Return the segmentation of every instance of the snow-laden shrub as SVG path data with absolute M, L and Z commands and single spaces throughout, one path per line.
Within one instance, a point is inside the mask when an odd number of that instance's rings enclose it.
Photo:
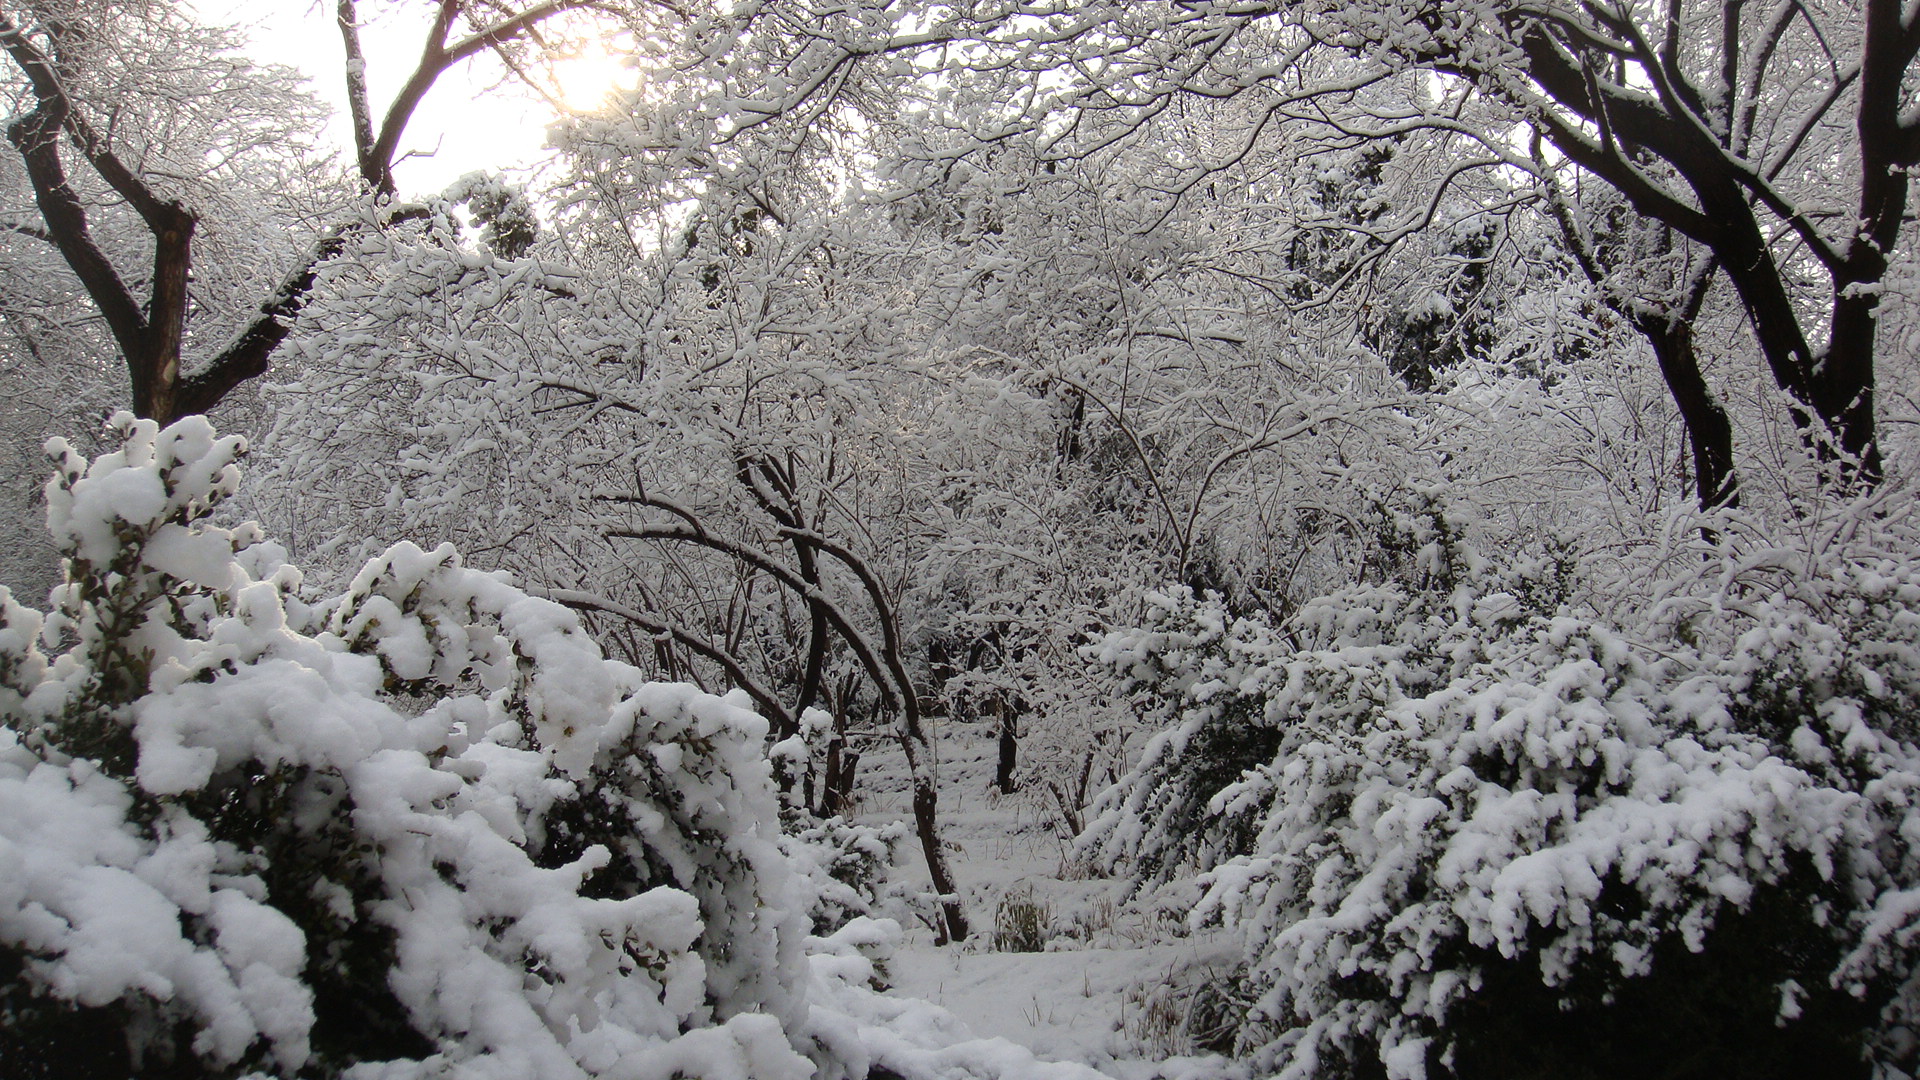
M 368 565 L 340 597 L 302 602 L 297 571 L 251 526 L 216 528 L 204 518 L 236 486 L 242 443 L 191 417 L 162 430 L 123 414 L 114 421 L 122 447 L 90 462 L 56 439 L 48 521 L 68 563 L 45 617 L 0 591 L 0 1054 L 7 1076 L 300 1074 L 372 1077 L 807 1077 L 815 1067 L 794 1047 L 806 1021 L 801 950 L 808 927 L 780 849 L 763 720 L 730 700 L 642 680 L 633 668 L 604 659 L 569 611 L 460 564 L 453 552 L 399 545 Z
M 1131 774 L 1101 796 L 1079 846 L 1109 870 L 1155 884 L 1254 850 L 1265 804 L 1241 783 L 1274 761 L 1290 732 L 1329 731 L 1361 721 L 1390 698 L 1429 693 L 1464 675 L 1508 629 L 1532 615 L 1553 612 L 1568 595 L 1570 567 L 1563 557 L 1541 557 L 1490 568 L 1438 511 L 1396 513 L 1381 504 L 1368 570 L 1379 580 L 1305 602 L 1283 626 L 1276 626 L 1260 611 L 1237 615 L 1223 599 L 1182 588 L 1146 597 L 1148 625 L 1110 635 L 1093 649 L 1098 663 L 1122 676 L 1147 727 L 1165 729 L 1148 743 Z M 1228 788 L 1243 797 L 1216 799 Z
M 909 828 L 902 820 L 876 825 L 849 822 L 837 816 L 819 822 L 790 827 L 781 841 L 803 895 L 808 898 L 813 933 L 822 936 L 832 935 L 855 918 L 879 916 L 881 907 L 893 897 L 887 878 L 909 836 Z
M 1920 905 L 1920 815 L 1912 811 L 1920 792 L 1920 562 L 1909 530 L 1904 555 L 1829 556 L 1794 565 L 1827 578 L 1796 596 L 1734 588 L 1644 617 L 1605 619 L 1567 606 L 1566 564 L 1551 559 L 1493 567 L 1456 550 L 1443 569 L 1342 590 L 1307 604 L 1281 626 L 1229 615 L 1215 599 L 1166 595 L 1152 624 L 1108 637 L 1098 657 L 1131 681 L 1144 708 L 1168 720 L 1132 774 L 1104 796 L 1083 848 L 1150 883 L 1189 876 L 1201 892 L 1193 924 L 1222 923 L 1240 935 L 1250 1004 L 1240 1022 L 1240 1045 L 1278 1077 L 1906 1075 L 1913 1065 Z

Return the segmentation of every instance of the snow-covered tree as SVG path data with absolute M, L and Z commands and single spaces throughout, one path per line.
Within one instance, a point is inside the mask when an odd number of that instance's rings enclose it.
M 735 64 L 711 66 L 733 120 L 714 127 L 722 136 L 830 112 L 884 79 L 926 80 L 949 103 L 952 121 L 980 153 L 1029 133 L 1057 160 L 1164 138 L 1183 101 L 1237 102 L 1250 121 L 1242 138 L 1199 146 L 1160 190 L 1177 199 L 1202 190 L 1288 132 L 1313 132 L 1328 145 L 1392 142 L 1412 135 L 1454 145 L 1436 164 L 1427 207 L 1416 190 L 1398 215 L 1354 222 L 1356 234 L 1389 240 L 1434 221 L 1431 209 L 1464 176 L 1506 177 L 1503 201 L 1545 199 L 1595 211 L 1597 201 L 1556 197 L 1586 186 L 1612 189 L 1642 219 L 1685 239 L 1666 246 L 1682 265 L 1674 272 L 1600 282 L 1643 329 L 1682 416 L 1699 429 L 1693 455 L 1706 466 L 1708 503 L 1728 498 L 1724 394 L 1686 329 L 1698 313 L 1696 284 L 1717 277 L 1736 295 L 1747 346 L 1818 454 L 1842 461 L 1838 478 L 1879 476 L 1881 451 L 1876 418 L 1876 311 L 1901 247 L 1910 166 L 1920 146 L 1903 104 L 1911 94 L 1920 42 L 1913 14 L 1891 0 L 1872 0 L 1815 11 L 1791 4 L 1623 5 L 1238 4 L 815 5 L 798 0 L 747 8 L 735 21 Z M 1581 219 L 1567 235 L 1575 248 L 1593 254 L 1592 221 Z M 727 81 L 773 67 L 781 77 Z M 783 31 L 804 22 L 815 29 L 788 37 Z M 1605 280 L 1604 258 L 1584 263 Z
M 0 13 L 0 38 L 16 108 L 8 129 L 36 210 L 4 223 L 15 237 L 32 237 L 56 249 L 85 301 L 103 322 L 129 380 L 134 411 L 163 421 L 208 410 L 266 368 L 303 308 L 321 267 L 349 250 L 351 234 L 412 216 L 413 209 L 393 202 L 408 123 L 438 79 L 458 66 L 496 60 L 508 76 L 543 87 L 536 38 L 561 46 L 582 32 L 582 21 L 647 34 L 650 5 L 564 0 L 521 5 L 451 0 L 435 4 L 420 33 L 419 59 L 384 104 L 371 95 L 358 4 L 347 0 L 337 6 L 352 136 L 353 178 L 332 175 L 318 157 L 319 112 L 285 67 L 259 68 L 237 57 L 235 34 L 201 25 L 188 7 L 172 0 L 51 0 Z M 380 213 L 353 213 L 354 194 L 383 207 Z M 305 250 L 281 250 L 262 241 L 276 236 Z

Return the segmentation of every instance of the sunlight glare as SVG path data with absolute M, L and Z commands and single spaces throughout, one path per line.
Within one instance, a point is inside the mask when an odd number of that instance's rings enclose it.
M 548 71 L 557 103 L 566 111 L 574 114 L 594 112 L 604 108 L 615 90 L 631 90 L 638 82 L 637 72 L 629 64 L 617 41 L 587 41 L 568 54 L 551 62 Z

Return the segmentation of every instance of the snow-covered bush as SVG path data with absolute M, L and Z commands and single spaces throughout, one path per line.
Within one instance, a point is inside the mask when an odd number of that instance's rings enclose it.
M 731 700 L 643 680 L 633 668 L 604 659 L 569 611 L 460 564 L 452 550 L 398 545 L 366 566 L 342 596 L 302 601 L 299 572 L 251 526 L 216 528 L 205 516 L 236 487 L 242 443 L 191 417 L 162 430 L 124 414 L 113 420 L 122 447 L 90 462 L 56 439 L 48 521 L 68 563 L 45 617 L 0 591 L 0 1052 L 7 1075 L 350 1075 L 362 1077 L 806 1077 L 803 942 L 809 926 L 780 849 L 763 720 Z
M 810 905 L 809 912 L 813 933 L 823 936 L 833 934 L 855 918 L 880 915 L 880 908 L 890 897 L 887 877 L 910 833 L 903 820 L 880 825 L 853 823 L 838 816 L 793 828 L 781 838 L 791 867 Z
M 1240 1022 L 1240 1045 L 1277 1076 L 1904 1076 L 1913 1064 L 1920 906 L 1920 814 L 1911 810 L 1920 794 L 1920 561 L 1912 524 L 1863 515 L 1853 525 L 1889 542 L 1828 545 L 1821 557 L 1782 561 L 1793 540 L 1691 554 L 1690 586 L 1649 612 L 1607 617 L 1572 607 L 1568 565 L 1556 558 L 1484 563 L 1439 529 L 1400 573 L 1311 601 L 1282 625 L 1230 616 L 1216 599 L 1167 595 L 1153 624 L 1106 638 L 1099 658 L 1131 681 L 1144 708 L 1167 721 L 1132 775 L 1106 794 L 1081 844 L 1148 883 L 1187 877 L 1201 890 L 1193 924 L 1221 923 L 1240 935 L 1249 1004 Z M 1796 590 L 1760 589 L 1756 568 L 1819 576 Z
M 1467 545 L 1454 525 L 1426 499 L 1413 511 L 1376 499 L 1364 583 L 1305 603 L 1282 627 L 1260 612 L 1235 613 L 1225 599 L 1180 588 L 1147 597 L 1148 626 L 1110 635 L 1094 649 L 1099 663 L 1122 676 L 1148 729 L 1165 729 L 1148 743 L 1131 775 L 1102 795 L 1080 847 L 1110 869 L 1155 884 L 1253 850 L 1265 809 L 1257 797 L 1219 802 L 1214 796 L 1275 761 L 1291 726 L 1323 731 L 1364 719 L 1366 712 L 1391 698 L 1435 690 L 1465 673 L 1505 629 L 1532 613 L 1552 613 L 1566 598 L 1570 568 L 1564 556 L 1544 557 L 1491 568 Z

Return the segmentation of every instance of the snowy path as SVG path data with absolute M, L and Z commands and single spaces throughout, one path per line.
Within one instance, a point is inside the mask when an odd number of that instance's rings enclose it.
M 1190 951 L 1182 946 L 1160 946 L 1142 949 L 1093 949 L 1040 953 L 972 953 L 951 949 L 903 950 L 892 966 L 894 993 L 928 1000 L 954 1012 L 978 1037 L 1000 1036 L 1025 1046 L 1044 1058 L 1101 1066 L 1139 1053 L 1124 1031 L 1127 988 L 1170 971 Z
M 927 928 L 911 928 L 889 962 L 890 999 L 928 1002 L 953 1015 L 982 1045 L 1005 1039 L 1045 1061 L 1087 1066 L 1127 1080 L 1219 1073 L 1218 1061 L 1162 1060 L 1141 1039 L 1151 1025 L 1141 1023 L 1142 1002 L 1173 981 L 1203 977 L 1209 960 L 1224 967 L 1224 957 L 1191 939 L 1168 943 L 1120 908 L 1122 887 L 1116 881 L 1061 878 L 1064 848 L 1050 822 L 1024 796 L 1001 797 L 988 790 L 993 742 L 986 730 L 951 724 L 940 732 L 942 837 L 954 850 L 954 870 L 965 895 L 975 934 L 960 946 L 936 947 Z M 1029 896 L 1042 905 L 1051 935 L 1047 952 L 993 952 L 996 910 L 1002 897 Z M 908 816 L 908 788 L 898 762 L 883 749 L 868 756 L 869 774 L 861 778 L 862 821 L 880 823 Z M 894 880 L 924 889 L 926 871 L 915 844 L 904 847 Z

